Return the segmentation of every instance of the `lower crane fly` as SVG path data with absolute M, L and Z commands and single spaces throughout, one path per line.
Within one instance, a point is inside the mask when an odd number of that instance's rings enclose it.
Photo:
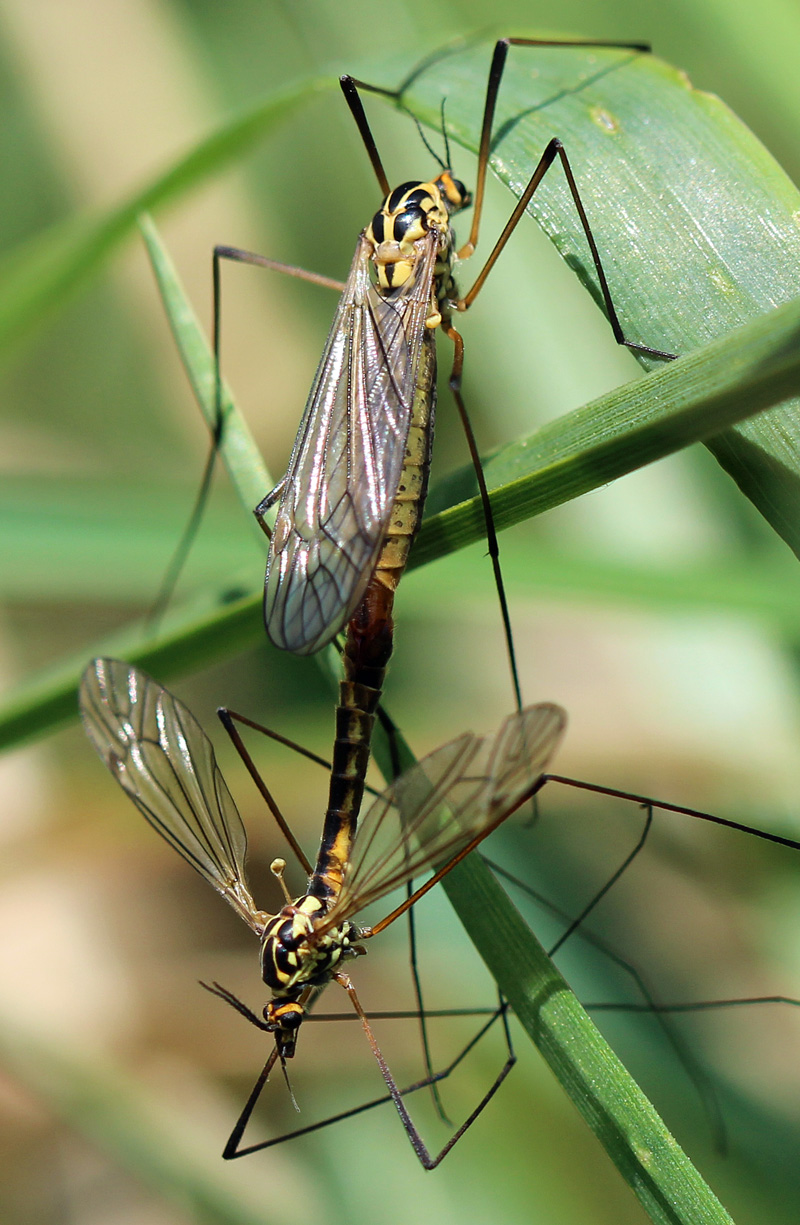
M 217 764 L 212 743 L 189 711 L 179 700 L 140 670 L 117 660 L 96 659 L 87 666 L 80 687 L 80 709 L 86 732 L 111 773 L 147 820 L 228 902 L 259 938 L 262 979 L 273 994 L 260 1018 L 218 983 L 209 988 L 274 1039 L 274 1046 L 222 1154 L 228 1160 L 268 1146 L 269 1141 L 243 1148 L 239 1145 L 261 1091 L 277 1061 L 286 1075 L 286 1061 L 294 1056 L 300 1026 L 315 995 L 332 980 L 345 990 L 363 1027 L 387 1087 L 418 1159 L 426 1169 L 435 1168 L 493 1096 L 503 1074 L 439 1153 L 432 1157 L 413 1124 L 344 965 L 367 951 L 362 944 L 388 927 L 537 791 L 565 730 L 566 714 L 558 705 L 545 703 L 526 708 L 508 717 L 495 736 L 481 737 L 468 732 L 437 749 L 402 774 L 374 800 L 353 836 L 351 823 L 343 822 L 344 838 L 333 847 L 323 842 L 304 895 L 291 899 L 283 881 L 284 860 L 275 860 L 272 865 L 287 901 L 276 915 L 258 909 L 250 893 L 245 868 L 247 841 L 243 823 Z M 430 867 L 434 874 L 373 926 L 361 927 L 353 921 L 358 912 Z M 303 864 L 308 864 L 262 784 L 262 792 Z

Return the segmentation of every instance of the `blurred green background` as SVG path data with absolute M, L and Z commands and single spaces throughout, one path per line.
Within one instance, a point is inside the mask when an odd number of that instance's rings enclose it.
M 207 1186 L 204 1219 L 421 1221 L 643 1222 L 644 1214 L 537 1056 L 520 1037 L 520 1064 L 484 1116 L 437 1173 L 423 1176 L 392 1112 L 384 1110 L 226 1168 L 216 1157 L 265 1054 L 263 1040 L 195 984 L 216 978 L 260 1008 L 254 941 L 220 901 L 143 826 L 74 729 L 3 760 L 0 1039 L 12 1073 L 0 1083 L 0 1209 L 6 1222 L 188 1221 L 203 1213 L 163 1187 L 182 1162 Z M 526 698 L 563 702 L 572 722 L 559 770 L 798 834 L 798 625 L 793 599 L 796 563 L 704 451 L 696 449 L 505 534 L 503 549 Z M 552 31 L 553 11 L 542 3 L 358 3 L 170 0 L 1 0 L 0 242 L 9 250 L 59 219 L 109 206 L 163 168 L 228 114 L 297 77 L 350 70 L 391 49 L 414 54 L 491 23 L 503 33 Z M 147 610 L 193 499 L 207 443 L 175 356 L 142 250 L 134 243 L 3 369 L 0 670 L 7 688 Z M 666 1001 L 800 992 L 796 859 L 683 819 L 661 819 L 648 849 L 592 923 Z M 738 1222 L 798 1220 L 798 1013 L 768 1005 L 674 1022 L 717 1090 L 731 1151 L 722 1159 L 688 1076 L 652 1022 L 602 1016 L 602 1027 Z M 210 316 L 210 252 L 215 241 L 241 245 L 342 278 L 357 234 L 377 202 L 370 170 L 345 106 L 328 92 L 292 116 L 257 153 L 158 219 L 202 318 Z M 638 374 L 634 359 L 618 350 L 602 317 L 532 224 L 524 224 L 463 328 L 467 346 L 466 396 L 483 449 L 508 440 Z M 797 179 L 799 12 L 785 0 L 750 7 L 727 0 L 630 4 L 575 2 L 558 7 L 558 34 L 648 40 L 701 88 L 720 93 Z M 398 598 L 399 637 L 386 703 L 419 753 L 467 727 L 492 728 L 512 703 L 488 564 L 477 547 L 406 578 Z M 331 294 L 244 267 L 225 271 L 224 366 L 274 473 L 281 474 L 334 304 Z M 547 792 L 536 831 L 508 833 L 493 853 L 573 914 L 635 841 L 642 815 L 633 807 Z M 314 669 L 263 646 L 174 686 L 210 731 L 215 706 L 225 702 L 327 753 L 331 699 Z M 304 1031 L 293 1080 L 305 1123 L 380 1092 L 376 1069 L 355 1026 Z M 254 585 L 264 562 L 222 479 L 180 590 L 187 599 L 209 582 Z M 492 988 L 440 898 L 419 909 L 438 1007 L 489 1003 Z M 258 746 L 269 784 L 312 849 L 326 781 L 282 751 Z M 392 931 L 358 972 L 362 999 L 372 1009 L 409 1005 L 401 933 Z M 370 107 L 390 178 L 429 173 L 429 160 L 407 120 Z M 636 998 L 609 961 L 577 946 L 560 962 L 582 999 Z M 103 1096 L 120 1080 L 118 1101 L 165 1140 L 144 1154 L 134 1131 L 104 1126 L 87 1087 L 50 1057 L 89 1067 Z M 225 748 L 232 786 L 253 836 L 253 875 L 266 905 L 275 902 L 265 867 L 279 848 Z M 446 1098 L 458 1120 L 477 1098 L 504 1058 L 497 1038 L 465 1068 Z M 443 394 L 436 440 L 436 471 L 465 463 L 465 447 Z M 402 1082 L 416 1077 L 414 1026 L 380 1033 Z M 484 244 L 508 215 L 510 197 L 493 188 L 484 227 Z M 271 1086 L 270 1125 L 296 1126 L 280 1083 Z M 457 1050 L 461 1025 L 435 1030 L 440 1060 Z M 475 164 L 457 150 L 455 172 L 471 183 Z M 559 925 L 530 911 L 546 941 Z

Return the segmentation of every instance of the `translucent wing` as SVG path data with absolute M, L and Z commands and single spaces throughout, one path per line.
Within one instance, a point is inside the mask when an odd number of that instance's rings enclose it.
M 88 665 L 82 677 L 79 700 L 85 730 L 103 761 L 148 821 L 228 902 L 259 936 L 268 917 L 257 909 L 247 886 L 245 874 L 246 836 L 242 821 L 218 767 L 211 742 L 185 706 L 143 672 L 118 660 L 96 659 Z
M 383 297 L 371 283 L 369 272 L 370 243 L 360 240 L 307 403 L 291 457 L 270 546 L 265 588 L 265 620 L 270 639 L 279 647 L 300 654 L 313 653 L 330 641 L 355 610 L 374 568 L 400 480 L 423 344 L 435 343 L 424 323 L 430 314 L 432 288 L 439 241 L 434 231 L 417 243 L 418 259 L 414 276 L 391 297 Z
M 434 751 L 402 775 L 374 801 L 358 829 L 340 894 L 330 913 L 326 929 L 341 922 L 430 866 L 440 867 L 480 835 L 486 836 L 530 796 L 559 743 L 567 721 L 564 709 L 552 704 L 539 704 L 509 717 L 495 736 L 478 737 L 468 733 Z

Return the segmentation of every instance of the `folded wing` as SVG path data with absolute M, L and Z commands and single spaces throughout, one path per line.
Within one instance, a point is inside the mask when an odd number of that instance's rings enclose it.
M 110 659 L 96 659 L 89 664 L 82 677 L 79 700 L 86 733 L 114 777 L 155 830 L 225 898 L 250 927 L 260 935 L 268 916 L 256 908 L 245 878 L 246 836 L 242 820 L 218 767 L 211 742 L 185 706 L 143 672 L 123 662 Z
M 268 634 L 275 645 L 299 654 L 313 653 L 329 642 L 351 617 L 370 578 L 383 541 L 401 475 L 431 297 L 439 238 L 433 231 L 419 245 L 415 275 L 391 297 L 382 296 L 371 283 L 369 272 L 370 243 L 360 240 L 307 403 L 291 457 L 270 546 L 265 589 L 265 618 Z
M 443 866 L 478 837 L 487 836 L 535 792 L 540 778 L 558 746 L 566 724 L 566 713 L 554 704 L 538 704 L 508 717 L 495 736 L 480 737 L 467 733 L 429 754 L 403 774 L 374 801 L 358 828 L 342 888 L 325 927 L 341 922 L 427 868 Z

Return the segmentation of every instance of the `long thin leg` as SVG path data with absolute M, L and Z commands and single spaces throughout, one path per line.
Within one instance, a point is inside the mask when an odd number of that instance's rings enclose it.
M 724 1153 L 727 1143 L 725 1126 L 713 1083 L 696 1062 L 687 1047 L 664 1022 L 666 1013 L 724 1008 L 738 1005 L 780 1002 L 798 1006 L 800 1002 L 785 996 L 760 997 L 737 1000 L 724 999 L 692 1002 L 684 1004 L 660 1004 L 653 999 L 637 971 L 589 934 L 583 926 L 588 915 L 627 869 L 643 848 L 651 826 L 654 808 L 704 820 L 795 849 L 799 847 L 796 841 L 710 814 L 631 793 L 549 774 L 545 780 L 637 803 L 646 810 L 646 822 L 636 845 L 612 876 L 568 925 L 562 935 L 549 951 L 551 956 L 561 949 L 566 941 L 579 930 L 582 937 L 598 945 L 634 978 L 645 1000 L 644 1004 L 621 1005 L 621 1010 L 653 1013 L 698 1092 L 710 1125 L 716 1149 Z M 522 881 L 496 865 L 490 864 L 495 870 L 551 909 L 556 909 Z M 586 1004 L 587 1011 L 616 1009 L 618 1005 Z
M 596 790 L 600 793 L 637 802 L 645 807 L 647 815 L 644 828 L 636 846 L 616 872 L 584 909 L 578 919 L 571 921 L 567 929 L 554 948 L 554 953 L 578 927 L 639 853 L 645 842 L 652 820 L 652 808 L 661 807 L 668 811 L 694 816 L 797 849 L 799 844 L 792 840 L 692 809 L 651 800 L 649 798 L 555 776 L 544 776 L 549 780 L 562 782 L 587 790 Z M 723 1150 L 725 1143 L 725 1131 L 715 1094 L 707 1078 L 672 1032 L 667 1030 L 668 1039 L 676 1050 L 690 1078 L 694 1082 L 703 1103 L 718 1148 Z M 371 931 L 362 933 L 366 936 L 383 929 L 447 872 L 454 864 L 474 847 L 474 843 L 463 854 L 447 865 Z M 671 1011 L 670 1005 L 658 1005 L 649 997 L 641 977 L 636 976 L 647 1003 L 639 1010 L 658 1014 Z M 721 1000 L 701 1002 L 697 1005 L 677 1005 L 675 1010 L 699 1010 L 705 1007 L 724 1007 L 732 1005 L 735 1001 Z M 783 1001 L 797 1006 L 800 1002 L 792 998 L 782 997 L 765 997 L 765 1002 Z
M 225 1147 L 224 1156 L 229 1159 L 248 1155 L 320 1130 L 331 1125 L 354 1117 L 394 1100 L 391 1092 L 323 1120 L 242 1149 L 238 1145 L 275 1060 L 274 1054 L 262 1072 Z M 489 1018 L 451 1063 L 431 1077 L 426 1077 L 399 1090 L 400 1098 L 406 1098 L 411 1094 L 430 1087 L 432 1082 L 440 1083 L 452 1074 L 499 1018 L 503 1021 L 510 1055 L 497 1080 L 463 1128 L 461 1134 L 481 1111 L 510 1070 L 516 1058 L 511 1045 L 506 1016 L 507 1006 L 502 1010 L 490 1010 Z M 358 1013 L 335 1014 L 332 1019 L 361 1020 Z M 305 1020 L 325 1020 L 329 1018 L 311 1013 Z M 377 1015 L 406 1017 L 410 1014 L 388 1014 Z M 460 1010 L 456 1010 L 455 1015 L 466 1015 Z M 484 1010 L 475 1010 L 476 1014 L 482 1015 Z
M 417 949 L 415 912 L 412 904 L 408 906 L 407 917 L 409 948 L 409 962 L 414 994 L 417 1005 L 416 1013 L 418 1021 L 423 1057 L 423 1061 L 427 1077 L 430 1081 L 431 1093 L 435 1110 L 443 1122 L 452 1127 L 452 1123 L 447 1114 L 439 1090 L 438 1082 L 434 1075 L 430 1041 L 427 1022 L 428 1015 L 424 1007 L 423 995 Z M 409 880 L 406 886 L 407 899 L 413 894 L 413 882 Z
M 780 1004 L 800 1007 L 800 998 L 781 995 L 773 995 L 749 998 L 727 998 L 699 1001 L 689 1001 L 664 1004 L 645 1004 L 600 1002 L 588 1002 L 582 1005 L 588 1011 L 598 1012 L 616 1010 L 624 1012 L 665 1014 L 678 1013 L 690 1013 L 725 1009 L 737 1007 Z
M 625 335 L 615 308 L 599 252 L 568 157 L 561 141 L 555 137 L 548 144 L 526 188 L 482 269 L 469 291 L 457 302 L 457 309 L 464 311 L 471 306 L 547 171 L 557 156 L 560 160 L 590 251 L 608 316 L 617 343 L 639 353 L 669 361 L 676 355 L 628 339 Z M 617 47 L 645 52 L 649 51 L 649 45 L 596 42 L 563 43 L 555 41 L 520 39 L 502 39 L 496 43 L 489 75 L 479 150 L 479 160 L 472 226 L 468 240 L 458 253 L 461 259 L 469 257 L 474 251 L 478 240 L 496 102 L 510 45 L 527 46 L 557 46 L 564 45 Z
M 416 1002 L 416 1014 L 418 1022 L 425 1070 L 430 1083 L 431 1093 L 435 1110 L 444 1123 L 452 1126 L 445 1110 L 439 1090 L 438 1081 L 434 1073 L 429 1035 L 417 952 L 416 925 L 413 906 L 409 905 L 407 913 L 409 952 L 409 963 L 413 989 Z M 397 779 L 402 771 L 397 736 L 397 728 L 390 716 L 378 705 L 378 716 L 388 741 L 393 781 Z M 413 893 L 413 881 L 409 879 L 406 885 L 406 894 L 409 899 Z
M 442 1121 L 452 1129 L 453 1124 L 445 1108 L 439 1088 L 440 1077 L 434 1074 L 428 1026 L 428 1020 L 439 1014 L 425 1009 L 417 949 L 415 908 L 410 903 L 407 910 L 407 918 L 409 938 L 409 959 L 412 981 L 417 1007 L 416 1013 L 418 1021 L 425 1069 L 430 1085 L 435 1110 Z M 497 1008 L 491 1012 L 495 1015 L 503 1015 L 507 1039 L 508 1058 L 514 1057 L 505 1016 L 508 1005 L 498 990 L 497 997 Z M 412 880 L 406 886 L 408 899 L 414 893 Z M 372 1019 L 379 1019 L 380 1015 L 372 1013 Z
M 214 248 L 212 262 L 213 312 L 213 328 L 212 335 L 215 370 L 215 441 L 219 438 L 223 427 L 221 359 L 221 266 L 223 260 L 267 268 L 341 293 L 345 287 L 343 282 L 243 249 L 226 245 L 218 245 Z
M 332 768 L 329 760 L 315 753 L 304 746 L 264 725 L 228 708 L 218 708 L 226 712 L 226 721 L 217 713 L 227 730 L 227 719 L 233 720 L 262 734 L 275 742 L 280 744 L 329 772 Z M 379 706 L 376 712 L 385 727 L 394 725 L 389 715 Z M 382 793 L 379 789 L 365 783 L 365 791 L 376 797 Z M 394 777 L 401 772 L 399 764 Z M 252 769 L 259 773 L 253 764 L 251 759 Z
M 589 247 L 608 316 L 617 343 L 637 352 L 667 360 L 676 356 L 629 339 L 625 336 L 615 308 L 599 252 L 571 166 L 562 142 L 555 137 L 548 144 L 527 186 L 486 262 L 471 288 L 457 303 L 458 310 L 466 310 L 474 301 L 547 171 L 557 156 L 560 160 L 571 195 Z M 495 46 L 488 80 L 479 151 L 479 159 L 472 226 L 468 242 L 459 250 L 459 257 L 463 259 L 473 254 L 478 240 L 496 102 L 510 45 L 525 46 L 558 46 L 562 45 L 618 47 L 643 52 L 650 51 L 647 44 L 622 44 L 602 42 L 565 43 L 513 38 L 500 40 Z
M 489 494 L 473 430 L 461 393 L 464 353 L 463 339 L 451 323 L 443 325 L 445 333 L 454 344 L 454 357 L 449 383 L 459 414 L 468 445 L 479 489 L 485 525 L 488 551 L 491 561 L 499 603 L 517 710 L 522 710 L 523 703 L 507 598 L 499 558 L 499 546 Z
M 554 774 L 542 775 L 542 786 L 546 782 L 554 782 L 574 788 L 634 802 L 646 807 L 691 817 L 745 833 L 779 845 L 783 845 L 795 850 L 800 850 L 800 841 L 782 836 L 702 811 L 657 800 L 635 793 L 631 793 Z
M 343 75 L 340 79 L 340 85 L 345 98 L 354 118 L 380 187 L 384 197 L 390 193 L 391 188 L 384 169 L 359 96 L 357 87 L 362 82 L 357 82 L 348 75 Z
M 315 284 L 341 292 L 346 288 L 343 282 L 239 248 L 225 245 L 218 245 L 214 248 L 212 266 L 213 300 L 213 348 L 215 367 L 215 419 L 217 423 L 216 431 L 221 432 L 222 426 L 221 326 L 221 264 L 223 260 L 267 268 Z M 264 518 L 265 513 L 278 498 L 284 482 L 280 483 L 264 497 L 255 509 L 254 514 L 259 524 L 269 537 L 270 529 Z
M 666 360 L 673 360 L 677 355 L 628 339 L 625 335 L 616 310 L 600 256 L 567 154 L 561 141 L 554 137 L 547 145 L 531 178 L 487 260 L 469 291 L 454 304 L 458 310 L 465 311 L 472 305 L 547 171 L 556 159 L 560 160 L 591 254 L 609 320 L 617 343 L 638 353 Z
M 346 991 L 358 1015 L 393 1102 L 416 1155 L 424 1169 L 429 1170 L 435 1169 L 482 1112 L 514 1065 L 515 1057 L 512 1053 L 493 1084 L 472 1112 L 436 1156 L 432 1157 L 412 1121 L 405 1105 L 402 1094 L 393 1078 L 380 1049 L 367 1017 L 362 1008 L 352 984 L 346 975 L 338 972 L 334 977 Z
M 503 1009 L 485 1006 L 480 1008 L 456 1009 L 434 1009 L 425 1011 L 428 1019 L 483 1016 L 497 1019 Z M 387 1010 L 371 1011 L 370 1016 L 371 1021 L 398 1020 L 413 1020 L 418 1018 L 417 1009 L 411 1010 Z M 309 1012 L 303 1022 L 357 1021 L 359 1017 L 353 1012 L 334 1013 L 325 1013 Z M 486 1030 L 482 1029 L 476 1037 L 470 1041 L 469 1050 Z M 443 1073 L 435 1073 L 438 1079 L 442 1078 Z M 462 1053 L 456 1059 L 461 1061 Z
M 266 786 L 234 723 L 234 718 L 249 724 L 249 720 L 242 719 L 233 712 L 229 712 L 226 708 L 219 708 L 217 712 L 219 718 L 279 827 L 305 872 L 310 875 L 313 869 L 311 864 L 293 834 L 271 793 Z
M 230 991 L 216 982 L 209 984 L 200 980 L 200 985 L 210 993 L 220 998 L 231 1006 L 254 1026 L 265 1032 L 272 1032 L 268 1024 L 260 1018 Z
M 227 708 L 219 708 L 226 711 L 226 717 L 262 734 L 330 772 L 331 764 L 328 760 L 292 740 L 246 716 Z
M 480 139 L 471 231 L 467 242 L 459 252 L 460 259 L 468 258 L 474 251 L 477 245 L 483 207 L 486 177 L 491 147 L 491 139 L 497 99 L 508 53 L 509 46 L 572 47 L 590 47 L 629 50 L 645 53 L 650 53 L 650 44 L 591 40 L 548 40 L 517 38 L 503 38 L 496 43 L 489 72 Z
M 204 513 L 212 482 L 221 436 L 221 417 L 218 411 L 209 449 L 199 487 L 191 513 L 162 578 L 158 593 L 144 621 L 144 631 L 147 636 L 155 635 L 174 592 L 181 572 L 184 566 Z
M 211 485 L 224 427 L 222 404 L 222 382 L 220 358 L 221 334 L 221 283 L 220 266 L 223 259 L 268 268 L 342 293 L 344 283 L 316 273 L 232 246 L 219 245 L 214 248 L 212 263 L 212 321 L 212 345 L 215 367 L 215 410 L 210 447 L 199 488 L 191 514 L 166 569 L 156 598 L 145 622 L 146 633 L 155 633 L 172 595 L 204 512 Z M 271 503 L 266 498 L 257 510 L 264 508 L 258 522 L 269 536 L 269 529 L 262 515 Z
M 247 250 L 227 245 L 217 245 L 214 249 L 214 261 L 218 271 L 220 260 L 225 259 L 234 262 L 263 267 L 334 290 L 339 293 L 343 292 L 345 283 L 336 279 Z M 217 271 L 215 279 L 219 288 L 219 272 Z M 220 302 L 218 293 L 216 302 Z M 217 337 L 220 332 L 217 327 Z
M 547 954 L 552 957 L 560 949 L 608 893 L 643 849 L 651 828 L 653 819 L 653 810 L 651 805 L 646 805 L 646 820 L 639 838 L 635 846 L 611 876 L 570 923 Z
M 262 1091 L 266 1084 L 272 1069 L 278 1058 L 278 1047 L 274 1046 L 259 1076 L 226 1144 L 222 1154 L 223 1160 L 231 1160 L 257 1150 L 263 1145 L 255 1145 L 245 1149 L 238 1149 L 241 1139 Z
M 239 1145 L 253 1110 L 279 1054 L 277 1046 L 271 1053 L 226 1144 L 223 1154 L 225 1160 L 246 1155 L 354 1116 L 392 1099 L 391 1094 L 374 1100 L 310 1126 L 240 1150 Z M 515 1061 L 506 1015 L 507 1005 L 503 1001 L 497 1010 L 445 1010 L 434 1015 L 489 1015 L 489 1019 L 449 1065 L 438 1074 L 430 1070 L 424 1079 L 400 1091 L 402 1097 L 423 1087 L 435 1088 L 437 1083 L 450 1075 L 499 1017 L 502 1017 L 508 1053 L 507 1063 L 494 1087 L 484 1100 L 484 1105 Z M 225 1001 L 257 1028 L 270 1032 L 270 1027 L 230 991 L 217 983 L 209 984 L 200 982 L 204 988 Z M 310 1014 L 310 1019 L 319 1020 L 346 1019 L 364 1019 L 360 1008 L 357 1016 L 349 1013 L 339 1017 Z M 388 1018 L 408 1018 L 419 1014 L 399 1012 L 380 1014 Z M 284 1075 L 287 1068 L 282 1060 Z

